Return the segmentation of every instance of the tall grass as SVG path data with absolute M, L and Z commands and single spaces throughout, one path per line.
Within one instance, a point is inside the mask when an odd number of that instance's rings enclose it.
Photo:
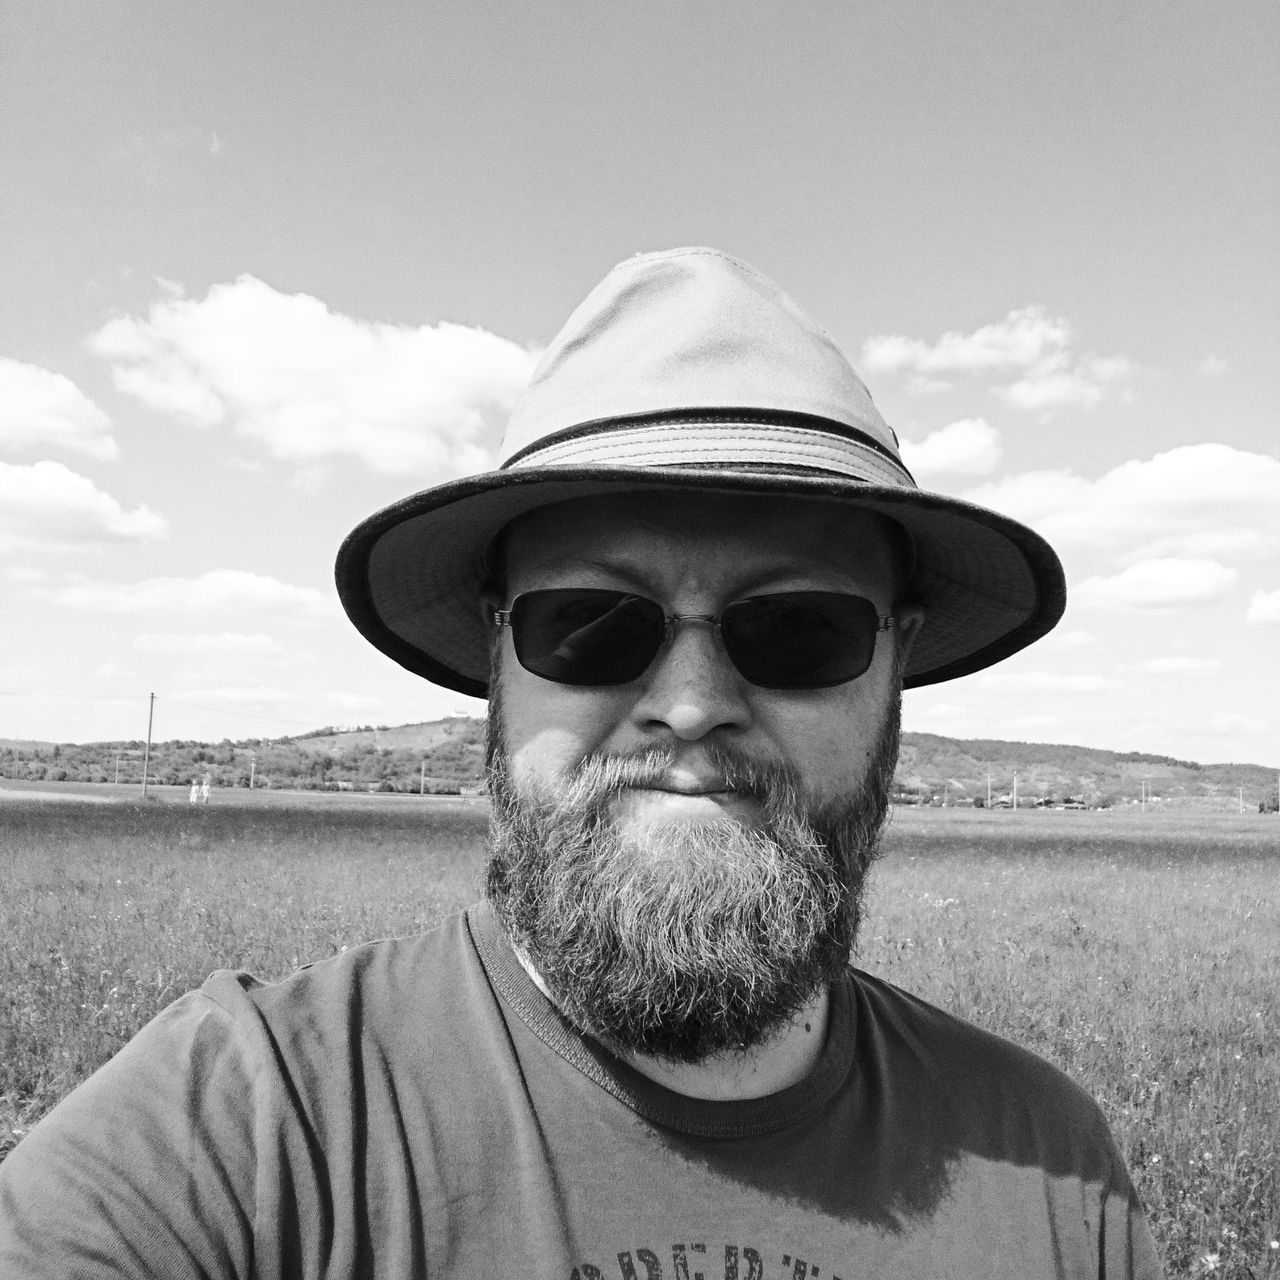
M 901 812 L 892 824 L 870 897 L 857 963 L 1058 1062 L 1099 1098 L 1130 1162 L 1173 1275 L 1280 1276 L 1280 1118 L 1280 822 L 1252 815 L 1171 821 L 1122 815 Z M 47 1108 L 104 1060 L 164 1005 L 218 967 L 246 968 L 268 979 L 365 939 L 417 931 L 479 895 L 485 810 L 462 802 L 402 800 L 350 809 L 330 799 L 291 807 L 71 805 L 0 802 L 0 932 L 0 1157 Z
M 5 873 L 0 932 L 0 1157 L 13 1143 L 13 1126 L 22 1131 L 55 1100 L 88 1075 L 163 1007 L 218 968 L 246 969 L 270 980 L 360 941 L 417 931 L 478 897 L 487 811 L 468 802 L 432 801 L 377 810 L 322 804 L 288 807 L 88 806 L 15 801 L 0 802 L 0 870 Z
M 1280 822 L 1255 815 L 1143 820 L 1126 815 L 969 813 L 920 815 L 895 822 L 872 892 L 858 963 L 1051 1059 L 1083 1083 L 1100 1100 L 1127 1157 L 1173 1275 L 1280 1276 L 1280 1176 Z

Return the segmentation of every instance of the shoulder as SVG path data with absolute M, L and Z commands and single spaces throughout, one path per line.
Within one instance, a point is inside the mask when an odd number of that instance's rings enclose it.
M 247 1147 L 262 1113 L 293 1105 L 311 1110 L 330 1095 L 349 1106 L 349 1084 L 365 1051 L 390 1054 L 448 1040 L 449 1019 L 470 1015 L 485 979 L 473 947 L 468 944 L 466 918 L 459 915 L 418 936 L 365 943 L 301 968 L 277 981 L 265 981 L 245 971 L 217 970 L 198 988 L 177 999 L 142 1028 L 115 1056 L 55 1107 L 4 1163 L 32 1153 L 56 1133 L 93 1134 L 104 1128 L 104 1115 L 156 1118 L 135 1126 L 136 1132 L 170 1130 L 176 1141 L 183 1126 L 197 1133 L 215 1133 Z
M 251 1007 L 269 1016 L 294 1008 L 322 1009 L 329 1005 L 348 1005 L 352 1000 L 380 1002 L 392 994 L 415 990 L 421 995 L 421 982 L 434 978 L 445 979 L 440 988 L 447 992 L 454 984 L 446 980 L 451 975 L 461 976 L 475 955 L 469 941 L 465 915 L 457 913 L 421 934 L 344 946 L 333 956 L 303 965 L 283 978 L 265 982 L 249 972 L 228 969 L 214 972 L 199 989 L 199 994 L 231 1014 Z
M 362 1126 L 392 1125 L 432 1057 L 458 1053 L 449 1020 L 471 1005 L 483 977 L 463 917 L 457 917 L 418 937 L 360 945 L 273 983 L 226 969 L 163 1010 L 111 1060 L 53 1109 L 0 1165 L 0 1272 L 15 1257 L 23 1259 L 23 1274 L 46 1274 L 30 1262 L 30 1241 L 49 1255 L 49 1274 L 99 1275 L 82 1257 L 85 1241 L 111 1239 L 114 1259 L 137 1258 L 138 1266 L 112 1275 L 220 1275 L 252 1273 L 255 1213 L 287 1193 L 295 1207 L 283 1218 L 319 1241 L 330 1228 L 330 1183 L 360 1166 Z M 184 1271 L 170 1256 L 175 1240 L 192 1266 Z M 56 1223 L 47 1218 L 51 1202 L 60 1205 Z
M 856 996 L 861 1032 L 896 1043 L 900 1051 L 917 1058 L 922 1066 L 948 1080 L 973 1083 L 994 1076 L 999 1080 L 1016 1079 L 1022 1087 L 1049 1091 L 1092 1106 L 1092 1099 L 1059 1068 L 1027 1049 L 944 1010 L 880 978 L 853 968 L 850 973 Z
M 243 971 L 225 970 L 213 973 L 194 996 L 198 1004 L 215 1009 L 242 1052 L 268 1052 L 275 1070 L 308 1076 L 327 1063 L 331 1067 L 377 1045 L 400 1052 L 428 1054 L 450 1039 L 459 1024 L 472 1020 L 491 999 L 486 974 L 472 943 L 465 914 L 451 916 L 421 935 L 375 941 L 346 948 L 332 957 L 302 967 L 278 981 L 265 982 Z
M 1105 1176 L 1103 1167 L 1121 1163 L 1103 1113 L 1092 1096 L 1058 1067 L 1027 1049 L 949 1013 L 873 975 L 855 969 L 850 971 L 857 1011 L 858 1053 L 876 1056 L 899 1083 L 907 1081 L 947 1125 L 981 1137 L 984 1146 L 1003 1141 L 1020 1150 L 1055 1156 L 1052 1164 L 1097 1164 L 1099 1176 Z

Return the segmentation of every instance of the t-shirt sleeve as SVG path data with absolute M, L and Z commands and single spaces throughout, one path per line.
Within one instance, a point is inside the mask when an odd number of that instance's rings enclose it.
M 1159 1250 L 1153 1238 L 1146 1214 L 1135 1189 L 1122 1164 L 1118 1163 L 1116 1178 L 1105 1199 L 1098 1273 L 1100 1280 L 1163 1280 L 1165 1273 Z
M 1046 1060 L 869 975 L 857 973 L 860 1076 L 884 1095 L 877 1114 L 895 1117 L 892 1133 L 882 1137 L 881 1148 L 905 1147 L 919 1160 L 932 1151 L 946 1175 L 916 1179 L 920 1187 L 949 1187 L 933 1206 L 936 1237 L 954 1251 L 955 1274 L 971 1275 L 985 1254 L 993 1264 L 980 1274 L 1056 1275 L 1105 1280 L 1159 1280 L 1164 1271 L 1145 1214 L 1119 1148 L 1098 1103 L 1079 1085 Z
M 252 1272 L 259 1108 L 245 1103 L 263 1093 L 271 1063 L 232 1029 L 236 1018 L 207 993 L 184 996 L 159 1015 L 114 1058 L 50 1112 L 0 1165 L 0 1275 L 18 1280 L 138 1277 L 142 1280 L 249 1276 Z

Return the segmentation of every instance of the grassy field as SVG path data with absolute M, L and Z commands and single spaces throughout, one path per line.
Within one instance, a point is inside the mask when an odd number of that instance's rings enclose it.
M 1280 1277 L 1280 821 L 1256 815 L 1166 815 L 902 810 L 894 818 L 872 892 L 858 963 L 1058 1062 L 1098 1096 L 1128 1156 L 1173 1276 Z M 161 1007 L 217 967 L 243 967 L 270 978 L 358 941 L 417 930 L 477 897 L 483 862 L 484 807 L 473 802 L 321 796 L 261 800 L 219 795 L 211 806 L 64 803 L 0 796 L 0 937 L 0 1158 L 47 1108 L 104 1060 Z

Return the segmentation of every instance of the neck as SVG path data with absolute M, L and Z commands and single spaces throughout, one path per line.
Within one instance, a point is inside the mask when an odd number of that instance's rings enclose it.
M 798 1083 L 814 1069 L 825 1042 L 830 1002 L 826 987 L 808 1000 L 794 1017 L 764 1042 L 745 1051 L 718 1054 L 697 1063 L 681 1063 L 611 1047 L 616 1054 L 644 1076 L 673 1091 L 692 1098 L 714 1101 L 746 1100 L 766 1096 Z M 526 972 L 545 997 L 555 1005 L 556 999 L 531 961 L 517 947 L 516 955 Z

